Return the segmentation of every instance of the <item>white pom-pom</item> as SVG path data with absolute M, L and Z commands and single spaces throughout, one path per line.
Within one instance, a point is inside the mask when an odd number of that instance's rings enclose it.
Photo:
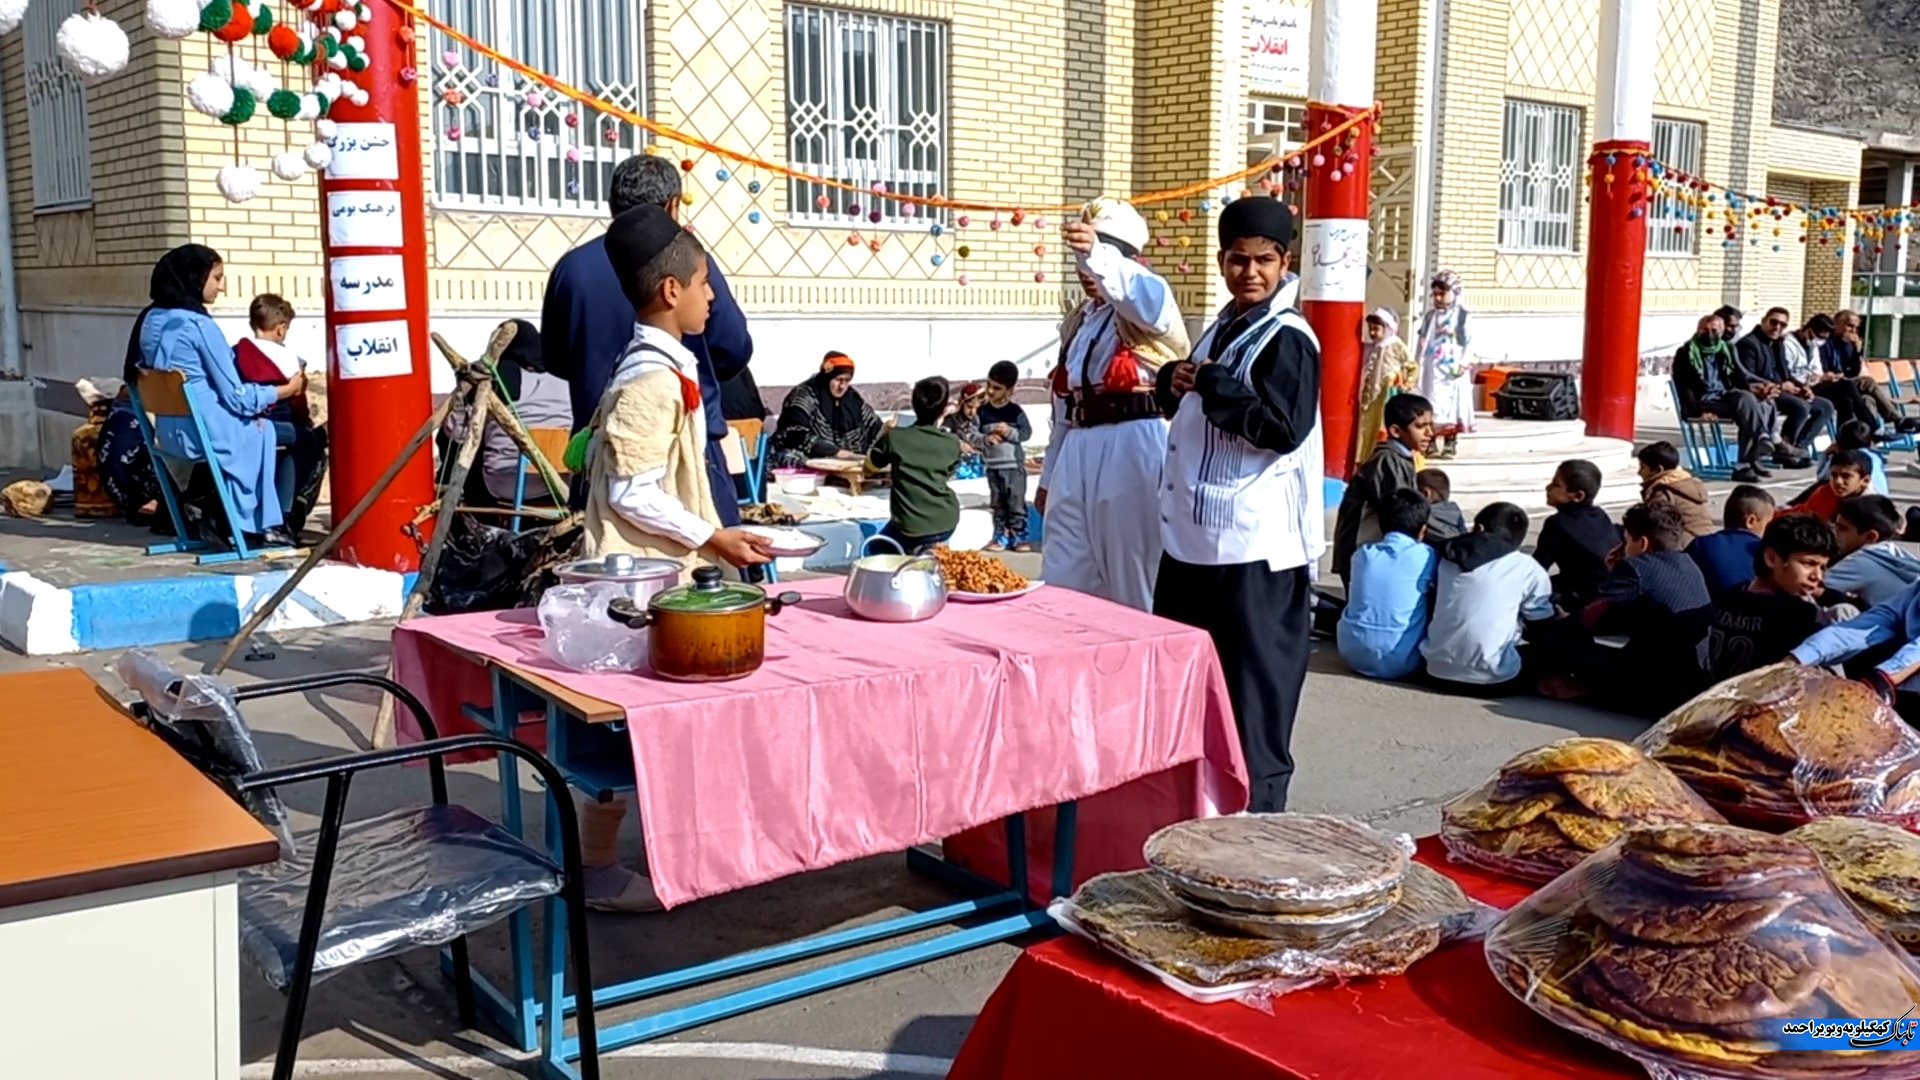
M 216 174 L 216 183 L 220 191 L 230 202 L 241 203 L 253 198 L 259 191 L 264 181 L 260 171 L 249 165 L 235 163 L 221 167 Z
M 198 30 L 201 6 L 196 0 L 147 0 L 145 20 L 150 29 L 159 37 L 166 39 L 180 39 L 190 36 Z
M 236 71 L 245 68 L 245 61 L 236 57 L 218 56 L 211 62 L 209 70 L 213 75 L 226 82 L 232 84 L 236 82 Z
M 351 32 L 358 24 L 358 18 L 352 11 L 342 10 L 335 13 L 333 19 L 334 25 L 344 32 Z
M 264 67 L 251 68 L 244 83 L 254 94 L 257 100 L 263 103 L 278 89 L 277 80 L 272 72 Z
M 282 180 L 291 182 L 299 180 L 307 175 L 309 167 L 301 152 L 287 151 L 276 155 L 272 161 L 272 173 Z
M 332 151 L 325 143 L 315 142 L 306 148 L 303 155 L 305 162 L 316 171 L 323 171 L 330 165 L 332 158 Z
M 0 34 L 10 33 L 20 25 L 24 18 L 28 5 L 28 0 L 0 0 Z
M 331 143 L 337 135 L 337 122 L 323 118 L 315 122 L 314 129 L 318 139 L 327 143 Z
M 233 107 L 235 96 L 234 89 L 230 83 L 212 72 L 195 77 L 188 85 L 187 94 L 189 102 L 195 110 L 210 117 L 218 118 L 224 115 Z
M 320 115 L 320 102 L 318 96 L 312 93 L 301 94 L 300 101 L 300 108 L 294 119 L 298 121 L 315 121 Z
M 329 67 L 337 71 L 346 69 L 348 62 L 347 54 L 341 50 L 328 56 L 326 62 Z
M 363 107 L 367 106 L 370 100 L 370 92 L 357 84 L 349 84 L 346 89 L 347 99 L 357 106 Z
M 56 47 L 71 70 L 85 79 L 97 79 L 112 75 L 125 68 L 129 58 L 130 42 L 124 30 L 112 20 L 89 10 L 69 16 L 61 25 L 56 36 Z

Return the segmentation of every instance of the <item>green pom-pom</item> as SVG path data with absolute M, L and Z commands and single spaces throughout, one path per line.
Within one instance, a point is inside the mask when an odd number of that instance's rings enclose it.
M 367 69 L 369 65 L 368 59 L 362 54 L 356 51 L 349 51 L 348 68 L 354 72 L 361 72 Z
M 326 56 L 330 58 L 340 50 L 341 46 L 338 40 L 329 35 L 323 35 L 317 39 Z
M 252 31 L 254 35 L 263 36 L 270 32 L 275 23 L 271 7 L 262 3 L 256 10 Z
M 333 101 L 325 94 L 318 91 L 312 91 L 313 95 L 316 99 L 318 103 L 318 117 L 325 117 L 330 110 Z
M 235 126 L 242 125 L 252 118 L 257 108 L 257 98 L 251 90 L 237 85 L 234 89 L 234 102 L 231 108 L 219 118 L 222 123 Z
M 211 33 L 222 28 L 232 19 L 232 5 L 230 0 L 212 0 L 201 11 L 199 29 L 204 32 Z
M 301 46 L 288 60 L 292 63 L 298 65 L 310 65 L 315 61 L 316 55 L 314 47 L 309 43 Z
M 271 115 L 282 120 L 291 120 L 297 117 L 301 106 L 301 96 L 292 90 L 281 89 L 273 92 L 268 98 L 267 107 Z

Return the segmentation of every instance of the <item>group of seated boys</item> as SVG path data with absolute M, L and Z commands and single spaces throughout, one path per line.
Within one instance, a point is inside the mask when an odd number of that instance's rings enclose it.
M 1866 682 L 1910 719 L 1920 721 L 1920 670 L 1920 558 L 1906 547 L 1903 519 L 1885 492 L 1883 469 L 1866 433 L 1847 428 L 1824 457 L 1820 480 L 1783 509 L 1759 486 L 1736 486 L 1716 524 L 1705 485 L 1683 468 L 1672 444 L 1655 442 L 1638 451 L 1642 498 L 1616 521 L 1596 503 L 1602 476 L 1592 461 L 1562 462 L 1545 493 L 1552 510 L 1531 553 L 1521 549 L 1531 525 L 1526 510 L 1507 502 L 1488 505 L 1464 533 L 1436 521 L 1448 484 L 1419 466 L 1431 432 L 1431 406 L 1417 395 L 1399 395 L 1386 405 L 1388 437 L 1356 474 L 1339 509 L 1333 559 L 1348 593 L 1335 633 L 1339 653 L 1356 672 L 1374 678 L 1415 679 L 1435 688 L 1489 697 L 1531 692 L 1558 699 L 1583 699 L 1637 716 L 1661 716 L 1715 682 L 1784 660 L 1838 667 Z

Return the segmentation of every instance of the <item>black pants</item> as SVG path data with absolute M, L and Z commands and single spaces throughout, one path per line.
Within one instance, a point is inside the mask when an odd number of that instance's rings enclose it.
M 1704 688 L 1697 653 L 1681 648 L 1616 647 L 1598 642 L 1577 615 L 1529 624 L 1526 630 L 1530 667 L 1536 678 L 1551 675 L 1570 676 L 1588 689 L 1594 702 L 1623 713 L 1650 719 L 1664 716 Z
M 1700 410 L 1734 421 L 1737 431 L 1739 463 L 1751 465 L 1759 463 L 1770 450 L 1771 426 L 1775 414 L 1772 405 L 1761 401 L 1748 391 L 1726 391 L 1720 397 L 1699 401 Z
M 1832 402 L 1820 397 L 1808 400 L 1784 391 L 1773 400 L 1782 420 L 1782 440 L 1803 451 L 1809 450 L 1816 435 L 1825 430 L 1835 415 L 1835 408 Z
M 991 468 L 986 471 L 995 536 L 1010 546 L 1024 541 L 1027 531 L 1027 474 L 1023 468 Z
M 1842 424 L 1857 420 L 1866 423 L 1870 430 L 1879 428 L 1880 419 L 1872 403 L 1853 380 L 1839 379 L 1813 385 L 1811 389 L 1820 398 L 1830 402 L 1834 409 L 1836 422 Z
M 1264 562 L 1225 566 L 1193 565 L 1163 554 L 1154 597 L 1153 614 L 1207 630 L 1219 654 L 1249 773 L 1252 812 L 1284 811 L 1294 765 L 1290 750 L 1291 736 L 1302 694 L 1310 650 L 1312 594 L 1306 567 L 1274 572 Z

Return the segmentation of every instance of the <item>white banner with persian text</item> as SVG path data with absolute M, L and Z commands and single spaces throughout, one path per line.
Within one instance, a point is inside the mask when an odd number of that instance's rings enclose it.
M 1311 6 L 1284 0 L 1248 0 L 1251 19 L 1246 45 L 1245 72 L 1248 92 L 1303 99 L 1308 96 L 1309 76 L 1309 40 L 1311 24 Z

